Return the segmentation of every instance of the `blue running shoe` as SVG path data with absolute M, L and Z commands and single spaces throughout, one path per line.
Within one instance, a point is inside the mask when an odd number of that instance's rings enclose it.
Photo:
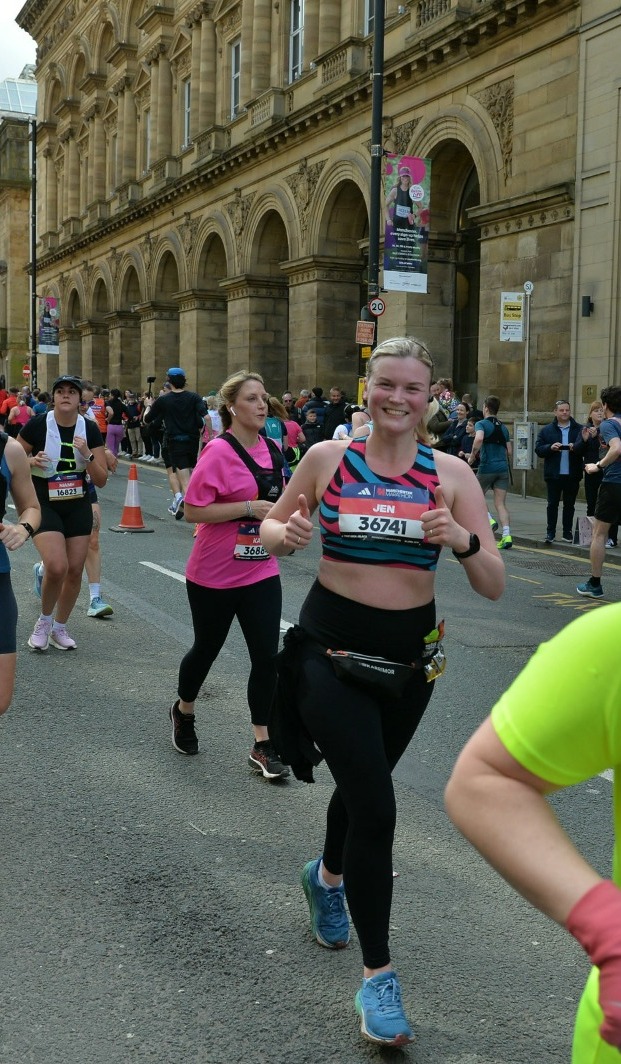
M 43 569 L 43 564 L 39 562 L 33 565 L 33 589 L 36 596 L 40 599 L 42 591 Z
M 390 971 L 363 980 L 362 988 L 356 993 L 355 1006 L 361 1020 L 361 1030 L 363 1037 L 374 1043 L 389 1046 L 404 1046 L 414 1041 L 414 1034 L 405 1016 L 401 1000 L 401 990 L 396 974 Z
M 601 584 L 596 586 L 592 584 L 590 579 L 587 581 L 577 586 L 576 590 L 579 594 L 587 597 L 598 598 L 603 597 L 603 591 Z
M 320 944 L 329 949 L 341 949 L 346 947 L 350 938 L 349 922 L 345 909 L 345 898 L 343 886 L 326 889 L 318 882 L 318 874 L 321 858 L 310 862 L 304 867 L 301 877 L 301 881 L 309 907 L 312 933 Z

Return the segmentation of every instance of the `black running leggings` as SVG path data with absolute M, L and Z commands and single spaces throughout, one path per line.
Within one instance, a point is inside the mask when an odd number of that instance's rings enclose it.
M 247 645 L 251 663 L 247 694 L 252 723 L 257 726 L 266 726 L 276 680 L 276 656 L 278 649 L 282 599 L 280 578 L 275 576 L 247 586 L 228 589 L 214 589 L 201 586 L 188 580 L 186 586 L 192 616 L 195 642 L 180 664 L 178 686 L 178 695 L 183 701 L 194 702 L 206 678 L 226 639 L 234 618 L 238 620 Z
M 427 684 L 421 672 L 415 673 L 406 697 L 399 699 L 379 698 L 338 680 L 328 658 L 303 647 L 298 703 L 302 720 L 321 751 L 337 785 L 329 804 L 323 858 L 326 869 L 333 874 L 343 873 L 348 906 L 361 946 L 365 967 L 380 968 L 389 963 L 389 925 L 393 885 L 392 847 L 396 820 L 396 805 L 391 773 L 410 742 L 429 702 L 434 684 Z M 396 643 L 403 642 L 404 630 L 419 653 L 421 638 L 435 626 L 433 603 L 413 611 L 376 611 L 352 602 L 349 627 L 343 627 L 339 646 L 332 641 L 332 648 L 363 650 L 360 645 L 352 645 L 353 631 L 362 613 L 370 642 L 377 644 L 377 633 L 392 628 Z M 311 620 L 305 606 L 299 619 L 307 632 L 312 625 L 314 639 L 321 635 L 313 621 L 320 617 L 317 610 Z M 325 596 L 331 596 L 330 613 L 336 615 L 335 600 L 345 601 L 322 589 L 319 596 L 311 592 L 310 598 L 322 598 L 321 608 L 329 606 Z M 377 646 L 365 652 L 396 658 Z M 375 625 L 366 627 L 375 613 Z M 397 660 L 408 660 L 401 653 Z

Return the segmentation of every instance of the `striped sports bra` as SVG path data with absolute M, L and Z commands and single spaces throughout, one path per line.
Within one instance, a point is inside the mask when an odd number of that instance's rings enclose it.
M 432 449 L 419 440 L 416 460 L 408 472 L 395 478 L 382 477 L 370 470 L 365 460 L 366 440 L 354 440 L 347 448 L 320 502 L 319 515 L 323 556 L 333 561 L 338 561 L 431 571 L 436 569 L 441 548 L 424 540 L 420 517 L 423 512 L 435 508 L 435 489 L 439 482 Z

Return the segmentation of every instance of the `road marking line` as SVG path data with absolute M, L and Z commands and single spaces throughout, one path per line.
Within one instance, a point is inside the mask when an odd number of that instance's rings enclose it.
M 510 578 L 516 580 L 529 583 L 538 586 L 543 586 L 542 581 L 538 581 L 514 575 L 515 574 L 508 574 Z
M 163 574 L 171 577 L 180 582 L 185 584 L 185 576 L 165 568 L 157 564 L 146 561 L 142 561 L 141 564 Z
M 614 778 L 614 773 L 612 769 L 608 769 L 603 772 L 599 774 L 601 778 L 604 778 L 612 782 Z
M 185 584 L 185 576 L 168 569 L 157 564 L 146 561 L 141 561 L 141 564 L 162 574 L 169 576 L 178 581 Z M 289 622 L 281 618 L 280 625 L 280 632 L 283 633 L 293 626 L 293 622 Z

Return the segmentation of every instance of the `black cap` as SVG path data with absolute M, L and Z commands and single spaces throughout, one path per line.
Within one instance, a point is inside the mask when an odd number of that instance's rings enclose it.
M 81 378 L 74 375 L 61 375 L 54 380 L 51 391 L 53 395 L 56 390 L 63 385 L 68 385 L 74 387 L 82 397 L 82 382 Z

